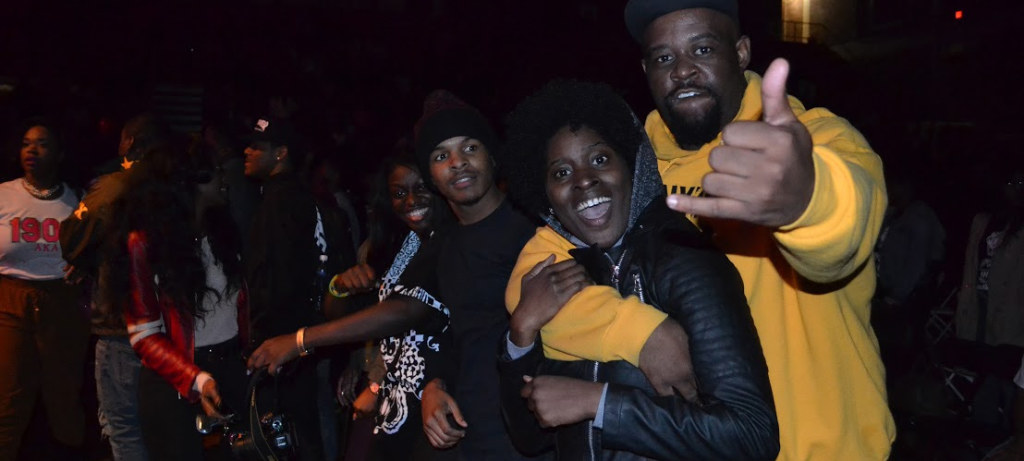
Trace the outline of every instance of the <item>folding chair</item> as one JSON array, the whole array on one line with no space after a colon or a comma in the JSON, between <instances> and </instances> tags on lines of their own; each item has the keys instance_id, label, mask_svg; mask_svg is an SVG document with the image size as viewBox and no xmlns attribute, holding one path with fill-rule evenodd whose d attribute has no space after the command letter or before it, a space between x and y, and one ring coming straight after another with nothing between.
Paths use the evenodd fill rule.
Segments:
<instances>
[{"instance_id":1,"label":"folding chair","mask_svg":"<svg viewBox=\"0 0 1024 461\"><path fill-rule=\"evenodd\" d=\"M937 345L942 340L952 336L954 324L955 306L952 302L959 288L954 287L938 306L930 311L925 326L925 334L931 346Z\"/></svg>"}]
</instances>

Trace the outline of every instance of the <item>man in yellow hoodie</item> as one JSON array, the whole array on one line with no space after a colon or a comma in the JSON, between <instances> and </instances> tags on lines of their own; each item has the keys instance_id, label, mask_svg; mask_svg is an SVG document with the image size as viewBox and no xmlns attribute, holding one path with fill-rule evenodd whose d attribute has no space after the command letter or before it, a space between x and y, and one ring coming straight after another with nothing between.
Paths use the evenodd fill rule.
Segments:
<instances>
[{"instance_id":1,"label":"man in yellow hoodie","mask_svg":"<svg viewBox=\"0 0 1024 461\"><path fill-rule=\"evenodd\" d=\"M884 374L875 337L869 323L870 300L876 287L872 251L887 203L881 161L859 132L843 119L822 108L808 109L784 92L789 63L777 58L762 77L746 69L751 53L750 39L739 34L736 0L630 0L624 14L632 37L642 45L642 63L657 109L649 114L645 127L656 152L669 206L701 225L740 271L769 369L780 428L781 460L853 460L886 459L896 432L887 404ZM574 296L550 322L541 331L546 355L556 359L626 360L642 368L644 344L664 319L633 297L622 299L613 291L590 286ZM564 261L573 245L543 227L522 251L505 296L510 312L518 305L522 277L551 254ZM591 320L585 324L564 322L567 318Z\"/></svg>"}]
</instances>

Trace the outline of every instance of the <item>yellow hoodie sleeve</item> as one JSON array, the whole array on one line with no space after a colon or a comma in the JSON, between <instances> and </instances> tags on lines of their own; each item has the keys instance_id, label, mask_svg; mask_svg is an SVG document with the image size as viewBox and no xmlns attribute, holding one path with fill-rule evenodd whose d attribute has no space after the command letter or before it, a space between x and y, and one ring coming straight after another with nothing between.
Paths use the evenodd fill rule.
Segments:
<instances>
[{"instance_id":1,"label":"yellow hoodie sleeve","mask_svg":"<svg viewBox=\"0 0 1024 461\"><path fill-rule=\"evenodd\" d=\"M545 355L555 360L574 360L583 359L599 361L625 360L638 367L640 350L655 329L668 315L644 303L634 296L623 298L613 287L597 285L585 288L570 299L561 310L541 331ZM513 313L520 299L522 277L541 261L554 254L557 262L570 259L569 251L573 245L549 227L541 227L521 251L507 287L505 298L508 311Z\"/></svg>"},{"instance_id":2,"label":"yellow hoodie sleeve","mask_svg":"<svg viewBox=\"0 0 1024 461\"><path fill-rule=\"evenodd\" d=\"M870 257L881 225L887 203L881 160L872 150L862 135L845 120L824 109L815 108L797 116L808 129L814 142L813 157L815 169L815 184L812 197L804 214L793 223L782 227L774 235L786 259L798 273L812 281L823 283L837 281L850 275Z\"/></svg>"}]
</instances>

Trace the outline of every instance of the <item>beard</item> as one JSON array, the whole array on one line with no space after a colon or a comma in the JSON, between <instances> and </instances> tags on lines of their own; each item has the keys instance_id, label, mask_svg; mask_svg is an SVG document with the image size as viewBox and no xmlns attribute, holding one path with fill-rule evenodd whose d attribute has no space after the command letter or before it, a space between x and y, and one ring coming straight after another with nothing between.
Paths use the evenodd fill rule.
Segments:
<instances>
[{"instance_id":1,"label":"beard","mask_svg":"<svg viewBox=\"0 0 1024 461\"><path fill-rule=\"evenodd\" d=\"M721 130L722 104L719 95L711 90L707 92L715 102L710 109L700 114L694 115L677 113L669 106L659 112L675 139L678 146L687 150L695 150L716 138Z\"/></svg>"}]
</instances>

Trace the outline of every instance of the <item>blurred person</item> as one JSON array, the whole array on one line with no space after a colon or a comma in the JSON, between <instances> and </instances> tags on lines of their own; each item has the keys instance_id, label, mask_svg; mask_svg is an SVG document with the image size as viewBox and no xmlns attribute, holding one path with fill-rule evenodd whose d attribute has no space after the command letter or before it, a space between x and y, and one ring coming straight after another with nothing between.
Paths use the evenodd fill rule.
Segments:
<instances>
[{"instance_id":1,"label":"blurred person","mask_svg":"<svg viewBox=\"0 0 1024 461\"><path fill-rule=\"evenodd\" d=\"M122 222L117 238L125 247L115 254L111 277L116 290L129 292L131 301L124 315L132 346L144 365L139 378L138 392L140 425L150 459L203 459L203 443L195 424L198 411L219 419L226 408L241 416L248 407L244 395L247 381L242 351L248 331L248 313L243 287L240 239L228 209L223 170L216 168L208 157L199 154L197 163L182 159L178 166L168 171L149 170L120 207Z\"/></svg>"},{"instance_id":2,"label":"blurred person","mask_svg":"<svg viewBox=\"0 0 1024 461\"><path fill-rule=\"evenodd\" d=\"M924 343L921 339L929 310L934 306L939 270L945 256L945 231L933 209L923 200L918 197L918 188L913 179L904 174L894 174L890 170L887 175L889 203L875 250L878 284L873 305L871 321L878 337L882 358L887 370L887 380L891 383L911 367L915 358L923 351Z\"/></svg>"},{"instance_id":3,"label":"blurred person","mask_svg":"<svg viewBox=\"0 0 1024 461\"><path fill-rule=\"evenodd\" d=\"M752 50L750 39L740 33L737 0L630 0L624 11L626 26L642 52L641 62L656 109L648 115L644 127L654 148L669 207L687 215L708 233L739 271L769 369L780 432L780 459L884 459L889 455L896 428L887 401L884 370L869 319L875 279L872 251L887 203L881 161L860 133L845 120L822 108L808 109L785 93L790 64L777 58L763 76L747 70ZM664 320L664 313L612 292L589 286L563 306L564 316L589 322L560 322L557 316L542 329L546 356L555 359L581 358L600 361L623 359L645 370L655 364L645 362L643 352ZM522 276L552 253L563 259L573 246L563 239L537 249L530 258L521 258L507 289L507 306L517 306ZM668 376L682 373L665 363Z\"/></svg>"},{"instance_id":4,"label":"blurred person","mask_svg":"<svg viewBox=\"0 0 1024 461\"><path fill-rule=\"evenodd\" d=\"M23 434L30 421L38 397L46 413L53 439L68 449L81 447L84 441L85 419L80 395L89 334L88 318L79 307L81 292L78 286L64 281L66 263L62 257L59 239L59 222L73 212L78 200L77 193L59 178L59 167L66 154L66 147L53 125L39 119L28 123L21 140L20 161L24 176L0 184L0 276L0 460L15 460Z\"/></svg>"},{"instance_id":5,"label":"blurred person","mask_svg":"<svg viewBox=\"0 0 1024 461\"><path fill-rule=\"evenodd\" d=\"M1009 345L1020 348L1024 346L1024 167L1013 167L1000 183L1000 192L990 205L991 210L978 213L973 219L965 252L963 275L959 293L955 321L958 338L994 346Z\"/></svg>"},{"instance_id":6,"label":"blurred person","mask_svg":"<svg viewBox=\"0 0 1024 461\"><path fill-rule=\"evenodd\" d=\"M244 254L246 281L249 288L251 312L252 347L270 338L324 321L322 309L328 274L335 273L355 261L342 220L332 207L319 205L294 168L292 156L304 153L302 137L287 120L265 117L257 120L245 152L245 174L262 185L262 198L252 222L247 248ZM324 408L331 418L321 419L320 395L329 405L331 392L327 391L327 369L315 359L298 362L290 374L279 379L280 408L295 424L298 449L301 459L324 460L326 447L324 435L333 436L333 427L321 434L321 424L333 422L333 407Z\"/></svg>"},{"instance_id":7,"label":"blurred person","mask_svg":"<svg viewBox=\"0 0 1024 461\"><path fill-rule=\"evenodd\" d=\"M945 256L945 230L931 206L918 196L918 187L911 178L901 176L891 179L888 189L889 204L875 250L879 281L875 296L890 306L900 306L906 304L916 292L932 282Z\"/></svg>"},{"instance_id":8,"label":"blurred person","mask_svg":"<svg viewBox=\"0 0 1024 461\"><path fill-rule=\"evenodd\" d=\"M145 175L144 169L165 170L174 160L175 154L168 129L161 120L150 114L142 114L128 120L122 128L118 150L122 170L101 176L94 181L74 212L60 223L60 240L63 256L68 264L64 277L73 283L88 279L92 287L91 315L91 334L98 336L95 351L95 375L97 390L99 421L103 435L109 439L114 460L144 461L148 458L140 429L138 401L138 384L141 362L131 347L123 315L128 299L126 292L111 289L111 261L103 255L115 250L120 243L116 239L114 230L119 228L122 217L115 212L121 201Z\"/></svg>"},{"instance_id":9,"label":"blurred person","mask_svg":"<svg viewBox=\"0 0 1024 461\"><path fill-rule=\"evenodd\" d=\"M235 141L221 126L210 124L203 128L202 137L204 154L213 159L213 163L223 172L223 183L228 195L227 199L230 204L229 210L243 242L243 249L248 237L248 230L257 205L259 201L259 189L257 184L245 176L244 169L244 157L238 154L238 148Z\"/></svg>"},{"instance_id":10,"label":"blurred person","mask_svg":"<svg viewBox=\"0 0 1024 461\"><path fill-rule=\"evenodd\" d=\"M738 274L726 257L693 225L667 208L654 154L641 125L627 105L608 85L556 80L519 104L509 118L506 149L515 173L510 174L510 196L548 222L528 243L560 236L574 242L573 259L555 263L554 255L538 264L524 277L523 294L511 317L509 335L502 361L502 406L518 446L554 447L559 459L601 458L630 459L774 459L778 453L778 431L767 368ZM622 360L608 362L545 360L538 345L540 327L558 313L561 302L592 282L587 277L668 313L687 332L694 372L700 385L699 402L689 402L680 394L660 398L640 369Z\"/></svg>"},{"instance_id":11,"label":"blurred person","mask_svg":"<svg viewBox=\"0 0 1024 461\"><path fill-rule=\"evenodd\" d=\"M337 207L345 218L353 250L357 249L360 245L361 230L360 223L356 210L342 182L339 169L334 159L323 155L315 163L312 171L311 186L313 192L322 202L331 204Z\"/></svg>"}]
</instances>

